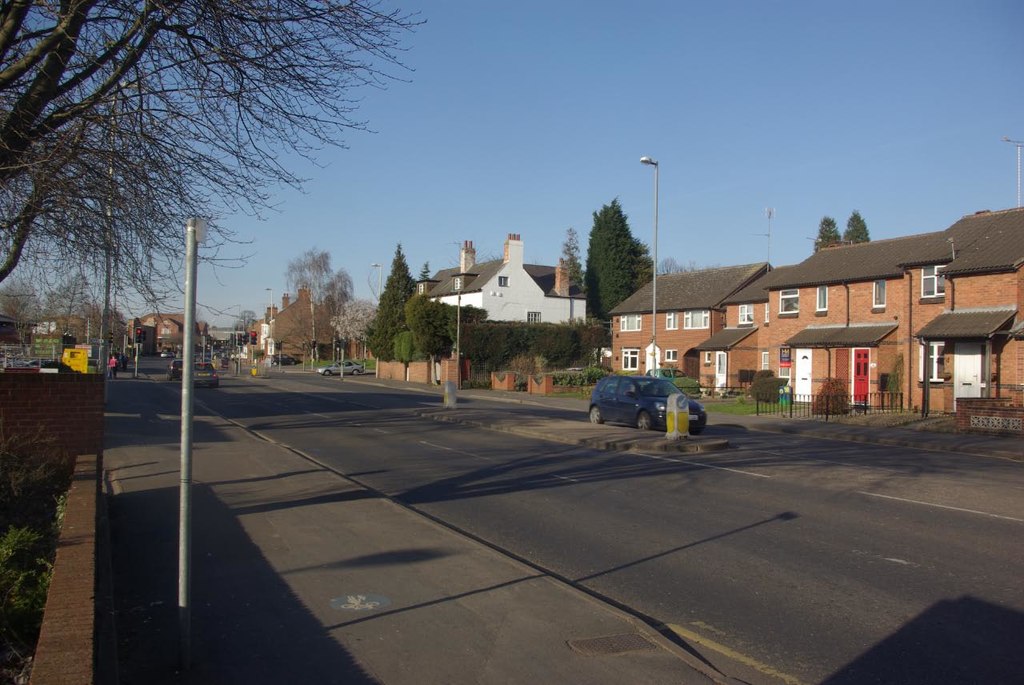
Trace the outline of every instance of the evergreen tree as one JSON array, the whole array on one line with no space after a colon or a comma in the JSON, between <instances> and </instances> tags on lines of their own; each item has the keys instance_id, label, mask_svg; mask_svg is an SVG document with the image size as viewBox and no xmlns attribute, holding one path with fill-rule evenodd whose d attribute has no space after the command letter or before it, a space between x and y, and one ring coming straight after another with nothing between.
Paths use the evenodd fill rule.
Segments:
<instances>
[{"instance_id":1,"label":"evergreen tree","mask_svg":"<svg viewBox=\"0 0 1024 685\"><path fill-rule=\"evenodd\" d=\"M419 275L418 280L422 281L430 279L431 275L429 264L429 260L422 265Z\"/></svg>"},{"instance_id":2,"label":"evergreen tree","mask_svg":"<svg viewBox=\"0 0 1024 685\"><path fill-rule=\"evenodd\" d=\"M392 264L392 268L379 301L378 310L368 337L370 348L379 360L390 361L394 359L394 342L398 334L408 330L405 318L405 305L415 290L415 284L409 270L406 259L400 244L398 244Z\"/></svg>"},{"instance_id":3,"label":"evergreen tree","mask_svg":"<svg viewBox=\"0 0 1024 685\"><path fill-rule=\"evenodd\" d=\"M846 229L843 234L843 240L848 242L857 243L870 242L870 237L866 223L857 210L854 210L849 218L847 222Z\"/></svg>"},{"instance_id":4,"label":"evergreen tree","mask_svg":"<svg viewBox=\"0 0 1024 685\"><path fill-rule=\"evenodd\" d=\"M841 239L835 219L829 216L824 216L819 223L819 229L815 244L815 252L832 245L839 243Z\"/></svg>"},{"instance_id":5,"label":"evergreen tree","mask_svg":"<svg viewBox=\"0 0 1024 685\"><path fill-rule=\"evenodd\" d=\"M590 315L601 320L607 319L610 310L629 296L641 285L651 279L652 269L647 248L632 236L627 219L617 199L593 214L594 221L589 240L585 279L587 294L587 305Z\"/></svg>"},{"instance_id":6,"label":"evergreen tree","mask_svg":"<svg viewBox=\"0 0 1024 685\"><path fill-rule=\"evenodd\" d=\"M566 233L566 238L562 248L562 259L564 259L570 282L582 287L584 278L583 267L580 258L580 248L578 235L574 228L570 227Z\"/></svg>"}]
</instances>

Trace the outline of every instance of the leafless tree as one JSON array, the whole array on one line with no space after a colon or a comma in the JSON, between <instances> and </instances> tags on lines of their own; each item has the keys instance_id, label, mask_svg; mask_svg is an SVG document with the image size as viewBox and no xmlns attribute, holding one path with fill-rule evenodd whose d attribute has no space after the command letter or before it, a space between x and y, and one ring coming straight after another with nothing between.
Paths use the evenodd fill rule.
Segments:
<instances>
[{"instance_id":1,"label":"leafless tree","mask_svg":"<svg viewBox=\"0 0 1024 685\"><path fill-rule=\"evenodd\" d=\"M368 329L376 314L376 307L371 301L363 299L349 301L343 304L338 312L332 320L332 324L336 335L340 340L354 340L364 344L364 355Z\"/></svg>"},{"instance_id":2,"label":"leafless tree","mask_svg":"<svg viewBox=\"0 0 1024 685\"><path fill-rule=\"evenodd\" d=\"M281 185L300 186L303 181L282 165L280 152L312 158L326 145L344 145L344 131L364 127L354 116L357 87L384 87L400 64L401 38L418 23L412 16L383 8L378 0L281 0L272 3L229 0L168 0L158 3L123 0L69 0L59 3L10 0L0 6L0 283L23 262L33 262L58 271L77 263L100 274L113 260L113 274L151 300L159 296L155 289L180 270L184 217L198 215L212 218L204 256L217 261L224 246L238 240L215 220L228 212L258 215L270 208L270 190Z\"/></svg>"},{"instance_id":3,"label":"leafless tree","mask_svg":"<svg viewBox=\"0 0 1024 685\"><path fill-rule=\"evenodd\" d=\"M343 268L336 272L331 268L331 259L329 253L314 248L307 251L301 256L289 262L286 273L286 280L290 287L297 291L302 287L309 291L309 311L310 341L317 341L317 320L332 320L339 310L351 297L353 287L351 278ZM314 360L318 359L317 350L314 344L313 355ZM317 307L321 307L322 311L317 312Z\"/></svg>"}]
</instances>

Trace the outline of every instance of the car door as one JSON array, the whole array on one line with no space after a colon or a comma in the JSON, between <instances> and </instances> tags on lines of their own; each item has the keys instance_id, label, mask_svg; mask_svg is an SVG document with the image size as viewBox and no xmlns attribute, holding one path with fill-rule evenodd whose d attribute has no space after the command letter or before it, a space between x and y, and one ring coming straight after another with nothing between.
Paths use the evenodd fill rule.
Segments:
<instances>
[{"instance_id":1,"label":"car door","mask_svg":"<svg viewBox=\"0 0 1024 685\"><path fill-rule=\"evenodd\" d=\"M618 377L609 377L599 387L596 400L596 403L600 410L602 415L606 421L618 421L616 412L617 408L616 398L617 390L620 380Z\"/></svg>"},{"instance_id":2,"label":"car door","mask_svg":"<svg viewBox=\"0 0 1024 685\"><path fill-rule=\"evenodd\" d=\"M639 403L639 388L636 382L628 378L622 378L619 383L615 399L617 422L632 423L635 419Z\"/></svg>"}]
</instances>

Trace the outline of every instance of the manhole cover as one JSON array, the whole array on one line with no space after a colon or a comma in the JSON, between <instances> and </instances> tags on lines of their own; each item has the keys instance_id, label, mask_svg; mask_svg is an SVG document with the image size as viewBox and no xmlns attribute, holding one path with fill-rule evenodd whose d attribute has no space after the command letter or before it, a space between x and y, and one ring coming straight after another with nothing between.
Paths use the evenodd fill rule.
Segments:
<instances>
[{"instance_id":1,"label":"manhole cover","mask_svg":"<svg viewBox=\"0 0 1024 685\"><path fill-rule=\"evenodd\" d=\"M637 651L655 650L657 646L642 635L637 633L629 633L602 637L573 640L568 641L569 646L575 651L588 656L613 655Z\"/></svg>"},{"instance_id":2,"label":"manhole cover","mask_svg":"<svg viewBox=\"0 0 1024 685\"><path fill-rule=\"evenodd\" d=\"M387 597L371 594L349 594L335 598L330 601L331 608L339 610L354 611L369 611L378 610L389 606L391 602Z\"/></svg>"}]
</instances>

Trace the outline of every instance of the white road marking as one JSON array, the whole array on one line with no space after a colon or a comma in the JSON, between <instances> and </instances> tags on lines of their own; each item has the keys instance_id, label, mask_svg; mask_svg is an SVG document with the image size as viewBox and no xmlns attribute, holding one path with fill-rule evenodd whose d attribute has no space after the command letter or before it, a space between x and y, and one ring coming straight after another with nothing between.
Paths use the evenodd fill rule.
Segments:
<instances>
[{"instance_id":1,"label":"white road marking","mask_svg":"<svg viewBox=\"0 0 1024 685\"><path fill-rule=\"evenodd\" d=\"M1024 519L990 513L982 511L934 503L915 500L910 499L863 491L858 491L858 494L908 503L938 508L966 513L975 514L1005 520L1024 523Z\"/></svg>"},{"instance_id":2,"label":"white road marking","mask_svg":"<svg viewBox=\"0 0 1024 685\"><path fill-rule=\"evenodd\" d=\"M574 478L563 476L556 474L552 474L554 478L567 481L576 483L580 482L579 480Z\"/></svg>"},{"instance_id":3,"label":"white road marking","mask_svg":"<svg viewBox=\"0 0 1024 685\"><path fill-rule=\"evenodd\" d=\"M389 430L388 430L377 427L373 427L372 429L377 432L384 434L391 434L394 432Z\"/></svg>"},{"instance_id":4,"label":"white road marking","mask_svg":"<svg viewBox=\"0 0 1024 685\"><path fill-rule=\"evenodd\" d=\"M644 453L640 453L641 455L652 459L672 462L701 467L710 469L727 471L744 475L760 478L770 479L771 476L763 474L726 467L713 465L704 463L670 457L666 457Z\"/></svg>"},{"instance_id":5,"label":"white road marking","mask_svg":"<svg viewBox=\"0 0 1024 685\"><path fill-rule=\"evenodd\" d=\"M493 462L495 460L481 455L441 445L427 441L421 439L420 443L434 448L452 452L475 458Z\"/></svg>"}]
</instances>

